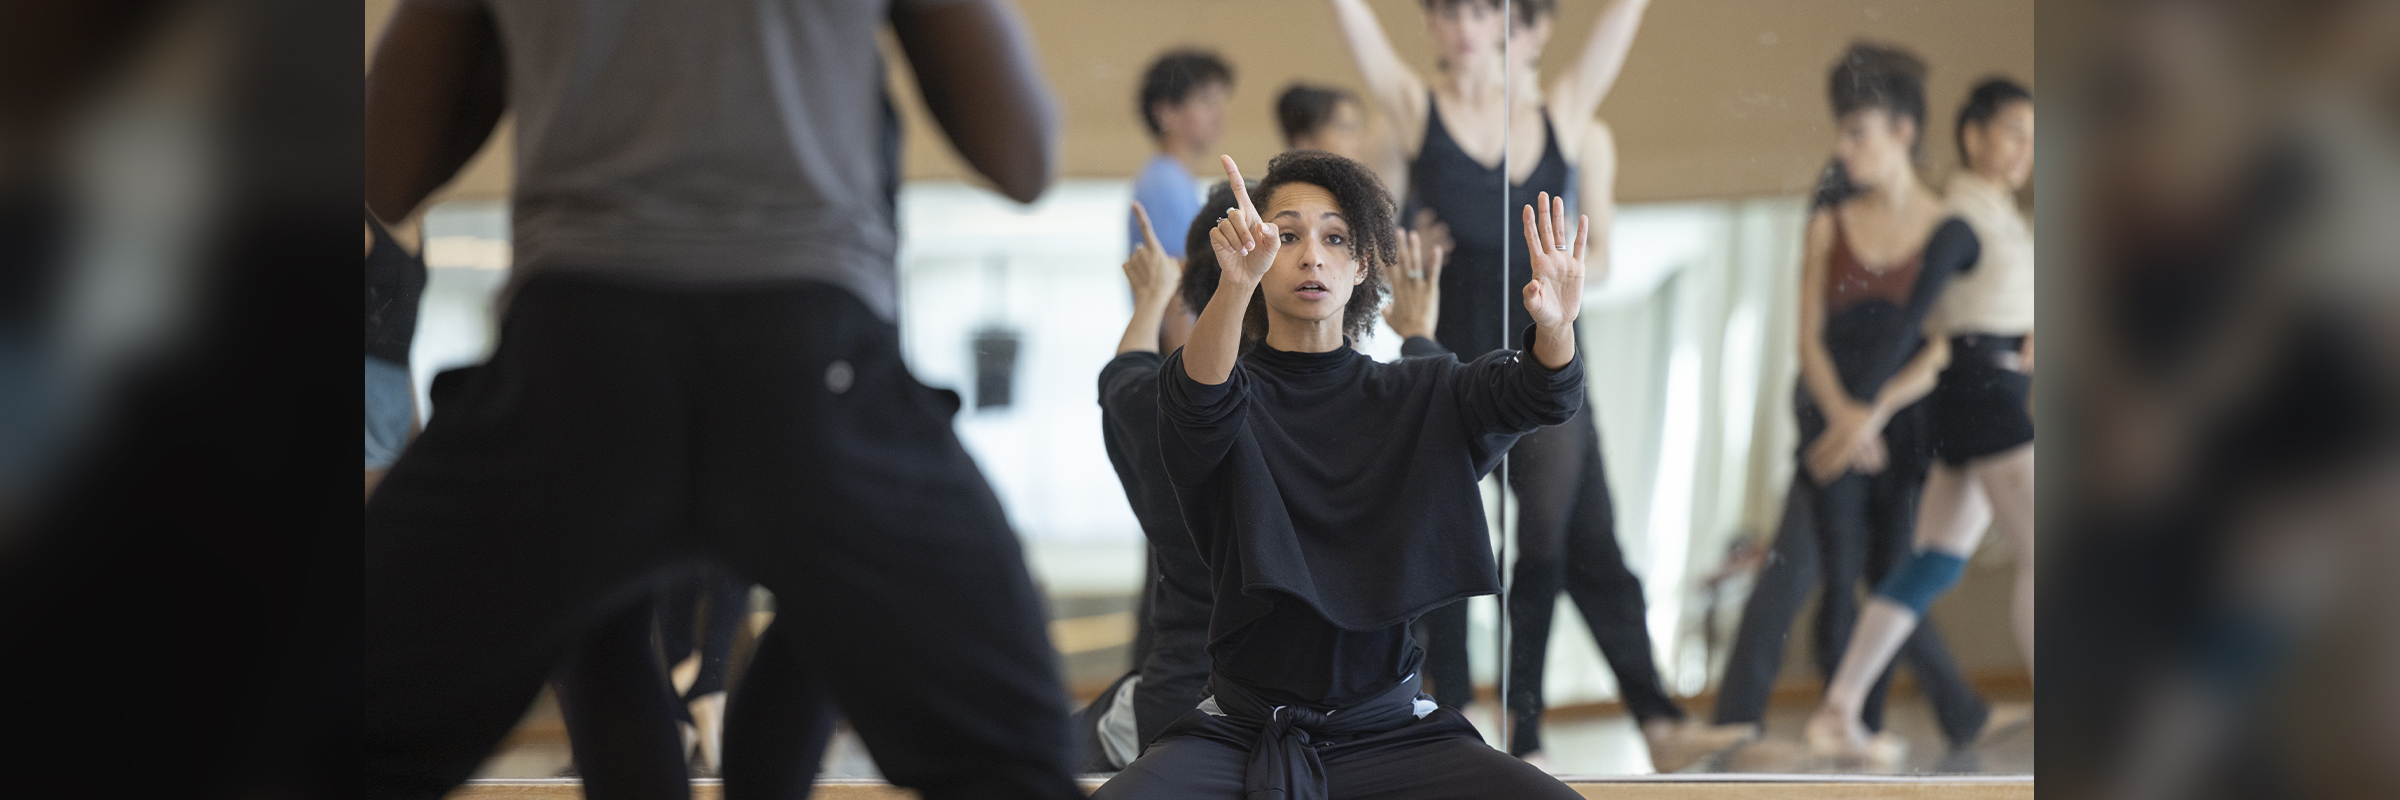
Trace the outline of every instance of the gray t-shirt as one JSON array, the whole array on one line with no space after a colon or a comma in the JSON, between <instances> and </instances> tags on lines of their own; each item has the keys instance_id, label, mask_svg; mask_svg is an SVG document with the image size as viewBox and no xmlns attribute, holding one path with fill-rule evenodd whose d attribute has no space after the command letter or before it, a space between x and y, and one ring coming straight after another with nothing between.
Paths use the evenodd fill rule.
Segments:
<instances>
[{"instance_id":1,"label":"gray t-shirt","mask_svg":"<svg viewBox=\"0 0 2400 800\"><path fill-rule=\"evenodd\" d=\"M955 0L410 0L454 4L482 3L491 9L507 56L509 103L515 115L516 175L513 196L515 283L537 274L567 272L716 285L791 279L822 281L850 290L884 319L895 319L897 124L887 97L877 34L894 5L912 9L942 5Z\"/></svg>"}]
</instances>

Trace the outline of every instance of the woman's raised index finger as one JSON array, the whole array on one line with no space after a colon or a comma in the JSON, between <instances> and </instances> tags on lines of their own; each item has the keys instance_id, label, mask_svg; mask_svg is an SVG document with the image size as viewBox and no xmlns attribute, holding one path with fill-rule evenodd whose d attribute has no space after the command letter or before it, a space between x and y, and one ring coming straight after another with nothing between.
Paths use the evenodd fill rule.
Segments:
<instances>
[{"instance_id":1,"label":"woman's raised index finger","mask_svg":"<svg viewBox=\"0 0 2400 800\"><path fill-rule=\"evenodd\" d=\"M1258 215L1253 207L1243 178L1235 161L1228 153L1220 157L1239 208L1250 213L1253 218Z\"/></svg>"},{"instance_id":2,"label":"woman's raised index finger","mask_svg":"<svg viewBox=\"0 0 2400 800\"><path fill-rule=\"evenodd\" d=\"M1134 200L1131 205L1140 225L1143 236L1147 246L1163 252L1163 248L1154 232L1151 220L1147 214L1146 209L1139 200Z\"/></svg>"}]
</instances>

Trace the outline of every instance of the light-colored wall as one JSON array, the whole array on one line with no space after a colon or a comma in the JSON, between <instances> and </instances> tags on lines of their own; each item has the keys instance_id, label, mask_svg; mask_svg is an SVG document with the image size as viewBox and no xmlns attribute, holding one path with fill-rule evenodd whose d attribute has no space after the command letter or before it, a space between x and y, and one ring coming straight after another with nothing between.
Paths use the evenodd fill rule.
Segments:
<instances>
[{"instance_id":1,"label":"light-colored wall","mask_svg":"<svg viewBox=\"0 0 2400 800\"><path fill-rule=\"evenodd\" d=\"M1782 195L1804 191L1829 151L1831 131L1823 97L1826 69L1850 39L1866 37L1910 46L1931 64L1929 162L1937 175L1952 161L1948 120L1971 82L1995 71L2033 82L2033 7L2030 1L1937 0L1906 3L1848 0L1659 1L1650 9L1618 85L1600 111L1617 132L1621 155L1620 198L1635 201ZM1189 44L1217 49L1234 64L1239 75L1223 150L1254 164L1281 149L1269 106L1282 87L1296 78L1360 88L1327 4L1305 0L1022 0L1043 67L1064 108L1063 166L1066 177L1124 177L1135 171L1151 146L1134 110L1136 79L1152 57L1166 48ZM892 70L907 126L905 168L910 179L967 177L962 166L915 100L903 67ZM1433 59L1416 0L1371 0L1405 59L1430 72ZM1556 34L1541 63L1545 75L1554 75L1577 55L1603 3L1562 1ZM451 189L460 196L497 197L508 191L505 132ZM366 0L366 33L370 49L394 2Z\"/></svg>"}]
</instances>

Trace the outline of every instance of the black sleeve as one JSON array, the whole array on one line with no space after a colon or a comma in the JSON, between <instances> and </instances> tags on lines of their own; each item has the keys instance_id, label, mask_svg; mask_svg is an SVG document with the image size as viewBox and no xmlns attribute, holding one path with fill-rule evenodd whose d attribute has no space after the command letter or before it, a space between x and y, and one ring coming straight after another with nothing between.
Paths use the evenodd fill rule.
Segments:
<instances>
[{"instance_id":1,"label":"black sleeve","mask_svg":"<svg viewBox=\"0 0 2400 800\"><path fill-rule=\"evenodd\" d=\"M1121 413L1138 409L1146 414L1152 410L1147 402L1155 384L1156 374L1164 360L1158 353L1149 351L1135 351L1118 355L1102 368L1099 378L1099 401L1104 410L1111 413Z\"/></svg>"},{"instance_id":2,"label":"black sleeve","mask_svg":"<svg viewBox=\"0 0 2400 800\"><path fill-rule=\"evenodd\" d=\"M1181 348L1165 359L1158 372L1159 436L1162 454L1170 479L1178 485L1198 485L1214 471L1246 424L1248 397L1246 372L1237 364L1224 384L1209 386L1187 376Z\"/></svg>"},{"instance_id":3,"label":"black sleeve","mask_svg":"<svg viewBox=\"0 0 2400 800\"><path fill-rule=\"evenodd\" d=\"M1105 366L1099 376L1099 403L1102 409L1103 441L1107 454L1134 511L1139 517L1153 500L1149 494L1165 488L1148 486L1138 466L1140 459L1156 459L1156 374L1161 358L1156 352L1138 351L1118 355Z\"/></svg>"},{"instance_id":4,"label":"black sleeve","mask_svg":"<svg viewBox=\"0 0 2400 800\"><path fill-rule=\"evenodd\" d=\"M1459 369L1456 385L1459 404L1466 419L1470 436L1479 437L1489 434L1523 434L1541 426L1562 424L1572 418L1582 405L1583 372L1580 348L1570 363L1555 371L1542 366L1530 353L1534 328L1528 325L1521 338L1524 350L1497 350L1476 359Z\"/></svg>"},{"instance_id":5,"label":"black sleeve","mask_svg":"<svg viewBox=\"0 0 2400 800\"><path fill-rule=\"evenodd\" d=\"M1402 344L1401 351L1402 357L1407 358L1448 355L1451 351L1429 338L1421 336L1412 336L1406 338Z\"/></svg>"}]
</instances>

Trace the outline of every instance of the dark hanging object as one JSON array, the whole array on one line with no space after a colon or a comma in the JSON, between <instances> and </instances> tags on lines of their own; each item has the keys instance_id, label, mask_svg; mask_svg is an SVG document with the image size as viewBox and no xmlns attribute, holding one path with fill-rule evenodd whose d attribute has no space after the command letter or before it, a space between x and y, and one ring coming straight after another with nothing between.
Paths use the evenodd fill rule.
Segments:
<instances>
[{"instance_id":1,"label":"dark hanging object","mask_svg":"<svg viewBox=\"0 0 2400 800\"><path fill-rule=\"evenodd\" d=\"M1005 408L1011 404L1013 395L1013 376L1020 340L1019 334L1014 330L996 325L977 330L972 341L976 373L975 404L976 409Z\"/></svg>"}]
</instances>

